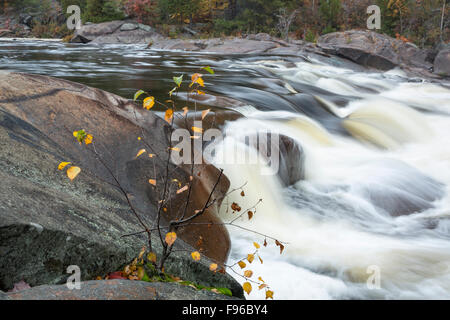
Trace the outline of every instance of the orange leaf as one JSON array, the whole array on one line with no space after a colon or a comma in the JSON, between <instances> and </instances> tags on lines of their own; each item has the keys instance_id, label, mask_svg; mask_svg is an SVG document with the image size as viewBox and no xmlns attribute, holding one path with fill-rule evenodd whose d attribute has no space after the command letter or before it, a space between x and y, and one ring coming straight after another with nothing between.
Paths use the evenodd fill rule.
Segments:
<instances>
[{"instance_id":1,"label":"orange leaf","mask_svg":"<svg viewBox=\"0 0 450 320\"><path fill-rule=\"evenodd\" d=\"M238 264L241 268L242 269L246 267L246 266L245 262L241 261L239 261Z\"/></svg>"},{"instance_id":2,"label":"orange leaf","mask_svg":"<svg viewBox=\"0 0 450 320\"><path fill-rule=\"evenodd\" d=\"M81 169L79 167L73 166L67 170L67 175L72 182L81 171Z\"/></svg>"},{"instance_id":3,"label":"orange leaf","mask_svg":"<svg viewBox=\"0 0 450 320\"><path fill-rule=\"evenodd\" d=\"M91 144L93 140L93 136L89 134L88 133L84 141L86 145L87 145Z\"/></svg>"},{"instance_id":4,"label":"orange leaf","mask_svg":"<svg viewBox=\"0 0 450 320\"><path fill-rule=\"evenodd\" d=\"M170 232L166 234L165 241L166 242L168 246L172 246L175 241L176 241L177 237L176 233L174 232Z\"/></svg>"},{"instance_id":5,"label":"orange leaf","mask_svg":"<svg viewBox=\"0 0 450 320\"><path fill-rule=\"evenodd\" d=\"M267 299L271 298L273 301L273 293L274 295L273 291L269 290L267 290L266 293L266 299Z\"/></svg>"},{"instance_id":6,"label":"orange leaf","mask_svg":"<svg viewBox=\"0 0 450 320\"><path fill-rule=\"evenodd\" d=\"M156 180L154 179L149 179L149 181L148 182L153 185L156 186Z\"/></svg>"},{"instance_id":7,"label":"orange leaf","mask_svg":"<svg viewBox=\"0 0 450 320\"><path fill-rule=\"evenodd\" d=\"M170 124L173 117L173 109L167 109L165 113L165 120Z\"/></svg>"},{"instance_id":8,"label":"orange leaf","mask_svg":"<svg viewBox=\"0 0 450 320\"><path fill-rule=\"evenodd\" d=\"M259 286L259 290L260 290L264 288L268 286L266 284L262 284Z\"/></svg>"},{"instance_id":9,"label":"orange leaf","mask_svg":"<svg viewBox=\"0 0 450 320\"><path fill-rule=\"evenodd\" d=\"M254 259L254 255L252 254L248 254L247 259L249 263L253 263L252 262Z\"/></svg>"}]
</instances>

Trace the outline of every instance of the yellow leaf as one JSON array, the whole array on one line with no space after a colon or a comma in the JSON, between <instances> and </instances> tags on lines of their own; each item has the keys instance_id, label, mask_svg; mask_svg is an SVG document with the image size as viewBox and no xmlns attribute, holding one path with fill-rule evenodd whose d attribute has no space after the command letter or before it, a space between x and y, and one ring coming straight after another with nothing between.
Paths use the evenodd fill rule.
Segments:
<instances>
[{"instance_id":1,"label":"yellow leaf","mask_svg":"<svg viewBox=\"0 0 450 320\"><path fill-rule=\"evenodd\" d=\"M176 182L177 183L180 188L181 186L181 182L177 179L172 179L172 182Z\"/></svg>"},{"instance_id":2,"label":"yellow leaf","mask_svg":"<svg viewBox=\"0 0 450 320\"><path fill-rule=\"evenodd\" d=\"M169 90L169 96L171 97L174 91L176 91L178 87L174 87L170 92Z\"/></svg>"},{"instance_id":3,"label":"yellow leaf","mask_svg":"<svg viewBox=\"0 0 450 320\"><path fill-rule=\"evenodd\" d=\"M91 144L93 140L93 136L89 134L88 133L84 141L86 145L87 145Z\"/></svg>"},{"instance_id":4,"label":"yellow leaf","mask_svg":"<svg viewBox=\"0 0 450 320\"><path fill-rule=\"evenodd\" d=\"M140 259L144 256L146 249L145 245L141 250L139 254L138 259Z\"/></svg>"},{"instance_id":5,"label":"yellow leaf","mask_svg":"<svg viewBox=\"0 0 450 320\"><path fill-rule=\"evenodd\" d=\"M139 268L138 266L137 272L137 276L138 280L140 280L144 277L145 273L145 271L143 267L141 265Z\"/></svg>"},{"instance_id":6,"label":"yellow leaf","mask_svg":"<svg viewBox=\"0 0 450 320\"><path fill-rule=\"evenodd\" d=\"M147 109L148 110L152 108L154 106L155 102L155 98L152 96L150 97L148 97L143 100L143 107Z\"/></svg>"},{"instance_id":7,"label":"yellow leaf","mask_svg":"<svg viewBox=\"0 0 450 320\"><path fill-rule=\"evenodd\" d=\"M170 124L173 117L173 109L167 109L165 113L165 120Z\"/></svg>"},{"instance_id":8,"label":"yellow leaf","mask_svg":"<svg viewBox=\"0 0 450 320\"><path fill-rule=\"evenodd\" d=\"M257 250L258 248L259 250L260 246L258 243L254 242L253 243L253 244Z\"/></svg>"},{"instance_id":9,"label":"yellow leaf","mask_svg":"<svg viewBox=\"0 0 450 320\"><path fill-rule=\"evenodd\" d=\"M58 170L63 170L66 166L70 164L72 162L61 162L58 167Z\"/></svg>"},{"instance_id":10,"label":"yellow leaf","mask_svg":"<svg viewBox=\"0 0 450 320\"><path fill-rule=\"evenodd\" d=\"M192 136L189 138L193 139L197 140L195 139L199 139L202 137L198 136Z\"/></svg>"},{"instance_id":11,"label":"yellow leaf","mask_svg":"<svg viewBox=\"0 0 450 320\"><path fill-rule=\"evenodd\" d=\"M137 159L140 155L141 155L146 152L146 149L143 149L139 150L136 156Z\"/></svg>"},{"instance_id":12,"label":"yellow leaf","mask_svg":"<svg viewBox=\"0 0 450 320\"><path fill-rule=\"evenodd\" d=\"M192 82L195 83L196 83L199 77L200 79L202 75L200 73L196 73L192 75L191 78Z\"/></svg>"},{"instance_id":13,"label":"yellow leaf","mask_svg":"<svg viewBox=\"0 0 450 320\"><path fill-rule=\"evenodd\" d=\"M192 259L196 261L199 261L201 256L200 257L200 253L197 251L193 252L191 254Z\"/></svg>"},{"instance_id":14,"label":"yellow leaf","mask_svg":"<svg viewBox=\"0 0 450 320\"><path fill-rule=\"evenodd\" d=\"M243 285L243 288L245 292L249 295L252 290L252 287L250 283L249 282L245 282Z\"/></svg>"},{"instance_id":15,"label":"yellow leaf","mask_svg":"<svg viewBox=\"0 0 450 320\"><path fill-rule=\"evenodd\" d=\"M238 264L241 268L242 269L246 267L246 265L243 261L239 261Z\"/></svg>"},{"instance_id":16,"label":"yellow leaf","mask_svg":"<svg viewBox=\"0 0 450 320\"><path fill-rule=\"evenodd\" d=\"M156 155L153 154L148 154L149 158L152 158Z\"/></svg>"},{"instance_id":17,"label":"yellow leaf","mask_svg":"<svg viewBox=\"0 0 450 320\"><path fill-rule=\"evenodd\" d=\"M170 232L166 234L165 241L166 242L168 246L172 246L175 241L176 241L177 237L176 233L174 232Z\"/></svg>"},{"instance_id":18,"label":"yellow leaf","mask_svg":"<svg viewBox=\"0 0 450 320\"><path fill-rule=\"evenodd\" d=\"M147 260L152 262L155 263L156 263L157 259L156 254L154 252L150 252L147 256Z\"/></svg>"},{"instance_id":19,"label":"yellow leaf","mask_svg":"<svg viewBox=\"0 0 450 320\"><path fill-rule=\"evenodd\" d=\"M204 87L204 80L200 77L196 80L196 84L197 82L200 86Z\"/></svg>"},{"instance_id":20,"label":"yellow leaf","mask_svg":"<svg viewBox=\"0 0 450 320\"><path fill-rule=\"evenodd\" d=\"M261 264L263 264L263 262L262 258L258 255L259 261L260 259Z\"/></svg>"},{"instance_id":21,"label":"yellow leaf","mask_svg":"<svg viewBox=\"0 0 450 320\"><path fill-rule=\"evenodd\" d=\"M175 193L179 194L187 190L188 190L188 186L187 185L182 188L176 191L178 192Z\"/></svg>"},{"instance_id":22,"label":"yellow leaf","mask_svg":"<svg viewBox=\"0 0 450 320\"><path fill-rule=\"evenodd\" d=\"M172 147L172 148L169 149L175 151L180 151L181 149L176 147Z\"/></svg>"},{"instance_id":23,"label":"yellow leaf","mask_svg":"<svg viewBox=\"0 0 450 320\"><path fill-rule=\"evenodd\" d=\"M274 292L270 290L267 290L266 293L266 299L267 299L271 298L273 301L273 296Z\"/></svg>"},{"instance_id":24,"label":"yellow leaf","mask_svg":"<svg viewBox=\"0 0 450 320\"><path fill-rule=\"evenodd\" d=\"M258 277L258 280L262 282L266 282L260 277Z\"/></svg>"},{"instance_id":25,"label":"yellow leaf","mask_svg":"<svg viewBox=\"0 0 450 320\"><path fill-rule=\"evenodd\" d=\"M206 116L210 111L210 109L208 109L203 111L202 110L201 116L201 118L203 121Z\"/></svg>"},{"instance_id":26,"label":"yellow leaf","mask_svg":"<svg viewBox=\"0 0 450 320\"><path fill-rule=\"evenodd\" d=\"M210 264L209 270L212 271L216 271L218 267L218 265L214 263Z\"/></svg>"},{"instance_id":27,"label":"yellow leaf","mask_svg":"<svg viewBox=\"0 0 450 320\"><path fill-rule=\"evenodd\" d=\"M253 273L251 270L247 270L244 272L244 276L247 278L248 278L252 277Z\"/></svg>"},{"instance_id":28,"label":"yellow leaf","mask_svg":"<svg viewBox=\"0 0 450 320\"><path fill-rule=\"evenodd\" d=\"M81 169L79 167L73 166L71 167L67 170L67 175L71 181L76 178L76 177L81 171Z\"/></svg>"},{"instance_id":29,"label":"yellow leaf","mask_svg":"<svg viewBox=\"0 0 450 320\"><path fill-rule=\"evenodd\" d=\"M254 259L254 255L252 254L248 254L247 259L249 263L253 263L252 262Z\"/></svg>"},{"instance_id":30,"label":"yellow leaf","mask_svg":"<svg viewBox=\"0 0 450 320\"><path fill-rule=\"evenodd\" d=\"M197 94L201 95L205 95L205 92L200 90L197 90Z\"/></svg>"},{"instance_id":31,"label":"yellow leaf","mask_svg":"<svg viewBox=\"0 0 450 320\"><path fill-rule=\"evenodd\" d=\"M202 133L203 131L203 129L201 128L196 127L192 127L193 132L198 133Z\"/></svg>"},{"instance_id":32,"label":"yellow leaf","mask_svg":"<svg viewBox=\"0 0 450 320\"><path fill-rule=\"evenodd\" d=\"M148 182L152 185L156 186L156 180L154 179L149 179L149 181Z\"/></svg>"}]
</instances>

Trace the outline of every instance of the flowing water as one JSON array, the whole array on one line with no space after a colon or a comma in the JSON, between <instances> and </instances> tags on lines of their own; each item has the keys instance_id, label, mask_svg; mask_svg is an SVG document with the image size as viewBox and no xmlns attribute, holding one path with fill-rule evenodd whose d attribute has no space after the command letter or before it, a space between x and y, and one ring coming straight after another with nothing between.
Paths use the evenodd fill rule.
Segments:
<instances>
[{"instance_id":1,"label":"flowing water","mask_svg":"<svg viewBox=\"0 0 450 320\"><path fill-rule=\"evenodd\" d=\"M246 183L244 198L238 192L230 196L244 208L249 208L262 199L252 220L242 219L239 224L288 243L282 255L272 241L260 251L263 265L257 259L250 265L256 277L261 276L271 287L277 299L383 299L450 298L450 90L446 86L409 78L398 69L383 73L365 70L344 60L311 55L299 56L228 56L144 50L142 46L89 46L28 42L0 42L0 69L50 75L80 82L128 97L140 88L161 96L171 89L171 76L196 72L200 66L211 65L217 74L204 76L210 93L230 97L244 102L246 106L228 106L244 114L245 118L226 123L227 136L222 143L221 156L231 158L243 150L233 148L242 133L257 132L263 128L289 137L298 142L303 150L305 178L289 187L284 187L276 175L260 175L261 165L217 163L231 180L234 188ZM230 262L240 259L253 251L253 241L263 242L264 238L231 226L232 248ZM255 289L250 298L264 298L264 292ZM232 214L223 209L221 213L226 220ZM379 275L380 286L373 280L373 275Z\"/></svg>"}]
</instances>

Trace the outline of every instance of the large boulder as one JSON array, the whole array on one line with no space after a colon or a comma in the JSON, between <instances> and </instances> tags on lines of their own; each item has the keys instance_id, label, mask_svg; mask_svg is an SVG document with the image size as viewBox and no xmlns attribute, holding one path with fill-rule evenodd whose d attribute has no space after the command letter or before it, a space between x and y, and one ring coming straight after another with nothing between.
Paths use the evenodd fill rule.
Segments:
<instances>
[{"instance_id":1,"label":"large boulder","mask_svg":"<svg viewBox=\"0 0 450 320\"><path fill-rule=\"evenodd\" d=\"M91 42L99 44L103 44L122 43L127 44L148 43L161 36L150 27L133 21L112 21L96 24L87 24L82 26L74 35L71 40L72 43L84 43Z\"/></svg>"},{"instance_id":2,"label":"large boulder","mask_svg":"<svg viewBox=\"0 0 450 320\"><path fill-rule=\"evenodd\" d=\"M419 49L418 47L411 43L389 37L389 36L371 31L353 30L348 31L331 33L321 36L318 40L317 44L321 49L330 54L335 54L349 59L364 66L371 67L383 70L389 70L395 67L404 65L415 68L420 68L428 70L432 67L431 63L427 61L428 51Z\"/></svg>"},{"instance_id":3,"label":"large boulder","mask_svg":"<svg viewBox=\"0 0 450 320\"><path fill-rule=\"evenodd\" d=\"M92 150L76 142L72 134L74 130L84 129L93 135L96 148L105 163L115 174L143 222L150 226L154 220L159 199L154 188L147 181L166 171L166 157L168 124L153 113L136 106L128 100L106 92L68 81L43 76L1 72L0 78L0 227L0 289L11 289L14 283L23 280L32 285L61 283L67 278L66 269L68 265L79 265L82 269L82 279L88 280L118 269L131 260L148 241L143 233L130 238L122 235L138 232L143 229L130 209L107 169L100 163ZM220 263L227 259L230 241L226 230L215 215L230 182L223 176L213 196L217 200L198 221L204 223L181 230L179 235L205 255ZM209 272L207 258L202 259L202 263L195 263L183 253L193 248L180 239L172 259L167 263L166 270L183 278L211 284L217 281L238 293L240 286L229 277ZM197 165L195 170L204 173L193 178L195 184L188 213L203 207L219 175L218 169L210 165ZM173 188L170 194L172 205L164 216L165 220L173 219L186 202L186 192L178 195ZM80 175L72 182L56 168L61 161L69 161L83 169ZM190 172L169 163L169 169L183 184L190 180ZM143 156L136 158L137 151L143 147L143 141L137 140L138 136L149 142L150 151L158 156L151 158ZM159 238L155 233L152 241L156 251L160 250ZM163 179L158 179L157 188L162 191ZM207 240L200 246L197 242L200 236Z\"/></svg>"},{"instance_id":4,"label":"large boulder","mask_svg":"<svg viewBox=\"0 0 450 320\"><path fill-rule=\"evenodd\" d=\"M440 50L436 57L434 61L434 73L445 76L450 76L450 48L445 48L447 49Z\"/></svg>"},{"instance_id":5,"label":"large boulder","mask_svg":"<svg viewBox=\"0 0 450 320\"><path fill-rule=\"evenodd\" d=\"M103 280L101 281L89 281L80 283L80 289L75 289L71 290L65 285L45 285L34 287L30 289L16 292L6 293L0 296L0 300L101 300L226 300L235 300L236 298L226 296L222 294L216 293L206 290L197 290L188 286L172 283L150 282L122 280Z\"/></svg>"}]
</instances>

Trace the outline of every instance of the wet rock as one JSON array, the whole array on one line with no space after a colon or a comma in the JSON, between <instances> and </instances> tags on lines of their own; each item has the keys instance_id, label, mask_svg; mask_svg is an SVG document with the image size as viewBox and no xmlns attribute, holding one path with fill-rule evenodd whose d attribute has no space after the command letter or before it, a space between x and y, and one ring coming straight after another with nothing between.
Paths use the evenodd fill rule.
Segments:
<instances>
[{"instance_id":1,"label":"wet rock","mask_svg":"<svg viewBox=\"0 0 450 320\"><path fill-rule=\"evenodd\" d=\"M9 300L9 299L6 293L0 290L0 301L3 300Z\"/></svg>"},{"instance_id":2,"label":"wet rock","mask_svg":"<svg viewBox=\"0 0 450 320\"><path fill-rule=\"evenodd\" d=\"M260 33L256 34L251 34L247 36L248 41L249 40L264 41L271 41L273 38L269 34L265 33Z\"/></svg>"},{"instance_id":3,"label":"wet rock","mask_svg":"<svg viewBox=\"0 0 450 320\"><path fill-rule=\"evenodd\" d=\"M85 44L90 42L92 41L87 38L81 35L77 34L76 34L71 38L70 43L81 43Z\"/></svg>"},{"instance_id":4,"label":"wet rock","mask_svg":"<svg viewBox=\"0 0 450 320\"><path fill-rule=\"evenodd\" d=\"M447 48L440 51L439 52L436 57L434 61L434 73L444 76L450 76L450 48Z\"/></svg>"},{"instance_id":5,"label":"wet rock","mask_svg":"<svg viewBox=\"0 0 450 320\"><path fill-rule=\"evenodd\" d=\"M121 238L124 234L134 233L142 230L119 190L111 185L114 181L92 152L75 141L71 132L83 128L94 136L96 147L104 162L113 169L123 187L132 197L133 206L149 226L155 217L159 198L148 181L154 174L165 170L165 161L152 161L149 157L135 158L136 152L143 147L136 137L146 137L152 142L153 152L158 155L164 155L167 148L167 124L151 112L145 112L127 100L106 92L68 81L42 76L0 72L0 193L0 289L9 289L21 279L32 285L63 283L67 277L66 268L70 265L79 265L82 269L82 280L88 280L119 269L133 258L146 243L145 235ZM210 240L202 244L204 258L198 264L181 252L176 252L167 265L166 271L186 279L207 283L220 282L238 294L240 286L229 277L211 273L208 269L208 256L223 262L228 257L229 239L226 229L219 225L208 228L206 224L198 227L187 228L180 233L180 241L176 242L177 248L190 251L194 249L181 240L185 234L185 240L198 249L197 242L200 235ZM195 170L203 170L202 176L195 176L196 189L192 196L192 205L197 209L203 206L218 176L218 169L209 165L199 165ZM215 214L223 196L229 188L229 180L224 176L214 195L219 200L202 218L202 222L211 223L221 222ZM70 161L83 169L80 175L72 182L56 168L61 161ZM167 214L171 219L185 203L186 193L179 195L174 190L171 194L174 211L170 210ZM169 168L184 183L190 180L190 172L170 164ZM156 251L160 250L158 238L155 233L153 241Z\"/></svg>"},{"instance_id":6,"label":"wet rock","mask_svg":"<svg viewBox=\"0 0 450 320\"><path fill-rule=\"evenodd\" d=\"M232 300L237 299L206 290L197 290L188 286L175 283L147 282L140 281L118 280L103 280L101 281L89 281L80 283L80 289L75 289L71 290L65 285L48 285L38 286L30 289L12 293L4 294L3 297L10 300ZM0 294L0 301L2 296Z\"/></svg>"},{"instance_id":7,"label":"wet rock","mask_svg":"<svg viewBox=\"0 0 450 320\"><path fill-rule=\"evenodd\" d=\"M125 23L120 27L120 31L130 31L135 30L139 28L139 25L136 23Z\"/></svg>"},{"instance_id":8,"label":"wet rock","mask_svg":"<svg viewBox=\"0 0 450 320\"><path fill-rule=\"evenodd\" d=\"M76 31L75 35L80 35L87 39L91 40L91 41L100 36L108 35L120 30L121 26L126 22L123 21L110 21L112 22L107 22L96 24L87 24L83 25L80 29Z\"/></svg>"},{"instance_id":9,"label":"wet rock","mask_svg":"<svg viewBox=\"0 0 450 320\"><path fill-rule=\"evenodd\" d=\"M295 141L291 138L283 135L277 135L274 137L278 138L278 142L272 146L274 136L270 133L265 134L267 135L261 134L256 138L249 137L249 145L259 151L260 155L269 161L272 156L272 152L278 155L278 171L277 173L284 186L290 186L304 178L304 155L303 148Z\"/></svg>"},{"instance_id":10,"label":"wet rock","mask_svg":"<svg viewBox=\"0 0 450 320\"><path fill-rule=\"evenodd\" d=\"M364 66L376 68L382 70L389 70L397 66L405 65L411 67L429 69L433 66L427 60L428 52L420 49L414 44L395 39L385 35L370 31L354 30L332 33L321 36L318 41L318 47L330 54L338 55L349 59Z\"/></svg>"}]
</instances>

